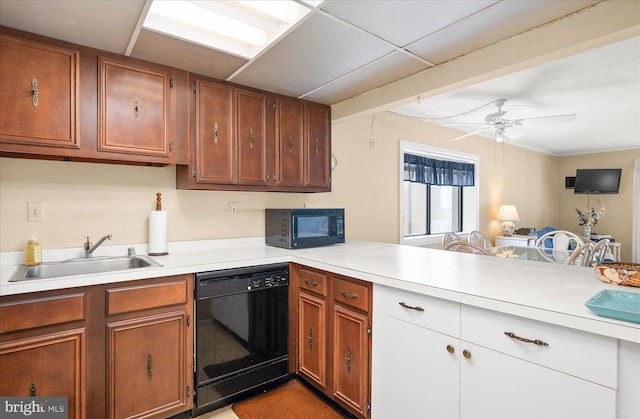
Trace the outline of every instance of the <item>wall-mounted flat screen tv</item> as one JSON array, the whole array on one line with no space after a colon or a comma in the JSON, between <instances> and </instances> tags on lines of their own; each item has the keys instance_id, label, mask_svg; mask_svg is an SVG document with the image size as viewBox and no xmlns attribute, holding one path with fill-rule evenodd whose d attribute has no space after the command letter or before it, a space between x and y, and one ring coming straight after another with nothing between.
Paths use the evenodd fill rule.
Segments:
<instances>
[{"instance_id":1,"label":"wall-mounted flat screen tv","mask_svg":"<svg viewBox=\"0 0 640 419\"><path fill-rule=\"evenodd\" d=\"M577 169L574 191L575 194L618 194L620 179L622 169Z\"/></svg>"}]
</instances>

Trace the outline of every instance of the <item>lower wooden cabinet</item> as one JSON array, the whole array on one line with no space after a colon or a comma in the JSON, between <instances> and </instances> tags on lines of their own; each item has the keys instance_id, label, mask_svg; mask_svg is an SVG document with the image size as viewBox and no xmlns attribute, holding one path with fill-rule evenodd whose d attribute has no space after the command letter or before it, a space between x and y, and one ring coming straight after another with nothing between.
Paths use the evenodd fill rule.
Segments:
<instances>
[{"instance_id":1,"label":"lower wooden cabinet","mask_svg":"<svg viewBox=\"0 0 640 419\"><path fill-rule=\"evenodd\" d=\"M186 316L185 310L117 322L107 324L108 369L107 374L108 386L107 391L109 418L146 417L172 409L183 410L187 403L187 392L185 368Z\"/></svg>"},{"instance_id":2,"label":"lower wooden cabinet","mask_svg":"<svg viewBox=\"0 0 640 419\"><path fill-rule=\"evenodd\" d=\"M21 397L38 396L68 397L69 418L165 418L192 409L193 383L193 331L191 327L191 318L193 311L193 284L191 274L170 277L92 286L73 289L0 297L0 395Z\"/></svg>"},{"instance_id":3,"label":"lower wooden cabinet","mask_svg":"<svg viewBox=\"0 0 640 419\"><path fill-rule=\"evenodd\" d=\"M51 333L0 343L0 374L3 378L0 382L0 395L20 397L34 396L41 397L67 397L68 418L83 418L85 409L85 328L64 331Z\"/></svg>"},{"instance_id":4,"label":"lower wooden cabinet","mask_svg":"<svg viewBox=\"0 0 640 419\"><path fill-rule=\"evenodd\" d=\"M371 302L371 284L362 281L296 265L292 272L298 295L297 371L299 375L356 416L366 418L370 416Z\"/></svg>"}]
</instances>

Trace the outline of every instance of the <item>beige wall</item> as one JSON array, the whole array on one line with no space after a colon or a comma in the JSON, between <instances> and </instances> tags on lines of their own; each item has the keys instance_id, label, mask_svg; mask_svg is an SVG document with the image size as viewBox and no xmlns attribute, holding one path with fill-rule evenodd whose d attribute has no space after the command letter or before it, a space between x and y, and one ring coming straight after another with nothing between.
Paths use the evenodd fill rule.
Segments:
<instances>
[{"instance_id":1,"label":"beige wall","mask_svg":"<svg viewBox=\"0 0 640 419\"><path fill-rule=\"evenodd\" d=\"M553 187L560 189L557 224L559 228L581 233L584 228L578 225L575 208L586 210L588 198L591 207L600 208L604 206L606 210L604 215L592 229L592 231L604 234L611 234L614 239L622 244L622 261L631 261L632 239L633 193L633 186L634 160L640 157L640 147L639 149L614 152L572 156L559 159L559 176ZM564 177L569 176L575 176L576 169L591 169L594 168L622 168L619 195L575 195L572 190L563 189Z\"/></svg>"},{"instance_id":2,"label":"beige wall","mask_svg":"<svg viewBox=\"0 0 640 419\"><path fill-rule=\"evenodd\" d=\"M345 207L347 215L346 231L348 238L398 243L399 238L399 140L407 140L477 155L480 159L480 230L492 237L501 233L495 216L500 205L506 203L517 205L520 217L517 226L543 227L548 225L579 232L574 208L586 206L585 197L564 189L564 177L574 175L576 168L623 167L620 194L602 197L608 210L595 231L610 233L623 244L623 258L630 261L633 181L631 177L634 158L640 157L640 150L559 158L508 145L503 149L493 141L480 137L471 137L457 142L448 142L458 134L450 129L387 113L378 113L372 126L372 117L357 117L333 125L333 151L338 161L333 173L333 189L331 193L307 194L200 191L175 190L175 166L161 168L1 158L0 166L0 251L20 251L31 234L36 232L45 248L81 247L85 235L95 239L107 233L113 234L112 244L146 243L148 238L148 214L154 208L156 191L163 193L163 208L169 212L169 241L263 236L264 232L264 207ZM27 222L27 205L29 201L44 202L45 222ZM239 215L232 216L227 205L230 201L239 202Z\"/></svg>"}]
</instances>

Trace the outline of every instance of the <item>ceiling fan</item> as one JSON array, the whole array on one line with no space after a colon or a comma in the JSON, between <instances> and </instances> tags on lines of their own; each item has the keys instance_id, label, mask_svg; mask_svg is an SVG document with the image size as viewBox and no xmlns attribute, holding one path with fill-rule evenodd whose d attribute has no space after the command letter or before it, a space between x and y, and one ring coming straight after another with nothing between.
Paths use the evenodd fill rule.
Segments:
<instances>
[{"instance_id":1,"label":"ceiling fan","mask_svg":"<svg viewBox=\"0 0 640 419\"><path fill-rule=\"evenodd\" d=\"M475 122L460 122L444 124L446 126L467 126L482 125L482 128L452 139L448 141L455 141L490 130L494 130L495 134L495 138L497 142L502 142L506 139L514 140L522 137L526 134L514 127L538 123L570 122L576 120L577 114L570 114L543 116L526 118L524 116L533 108L526 106L516 105L508 110L502 110L507 99L499 99L491 103L497 107L497 111L489 114L485 118L485 122L481 123Z\"/></svg>"}]
</instances>

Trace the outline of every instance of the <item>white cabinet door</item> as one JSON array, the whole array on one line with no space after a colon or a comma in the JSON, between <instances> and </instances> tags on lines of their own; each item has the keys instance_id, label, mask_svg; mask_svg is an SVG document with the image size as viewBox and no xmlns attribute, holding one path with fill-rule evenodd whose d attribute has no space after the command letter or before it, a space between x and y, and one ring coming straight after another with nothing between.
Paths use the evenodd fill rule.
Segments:
<instances>
[{"instance_id":1,"label":"white cabinet door","mask_svg":"<svg viewBox=\"0 0 640 419\"><path fill-rule=\"evenodd\" d=\"M373 326L372 369L372 418L408 419L413 418L458 418L459 395L459 340L397 319L378 312L374 312ZM449 344L453 354L447 350Z\"/></svg>"},{"instance_id":2,"label":"white cabinet door","mask_svg":"<svg viewBox=\"0 0 640 419\"><path fill-rule=\"evenodd\" d=\"M466 418L599 418L613 418L616 414L616 394L615 390L544 367L475 345L462 341L461 350L469 350L470 358L461 357L460 376L460 418Z\"/></svg>"}]
</instances>

